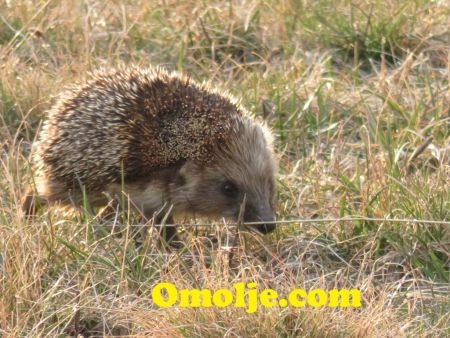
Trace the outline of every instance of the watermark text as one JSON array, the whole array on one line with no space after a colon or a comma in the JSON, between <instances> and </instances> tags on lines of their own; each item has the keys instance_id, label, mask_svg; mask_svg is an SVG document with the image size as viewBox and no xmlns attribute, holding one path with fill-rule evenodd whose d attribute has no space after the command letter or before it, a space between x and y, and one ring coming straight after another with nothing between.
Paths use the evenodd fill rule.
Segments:
<instances>
[{"instance_id":1,"label":"watermark text","mask_svg":"<svg viewBox=\"0 0 450 338\"><path fill-rule=\"evenodd\" d=\"M156 285L152 290L152 298L154 303L160 307L169 307L173 306L186 307L208 307L215 306L220 308L222 307L233 306L239 308L245 308L247 313L253 313L257 311L259 304L264 307L268 308L278 306L283 308L288 306L297 307L303 307L307 306L316 307L361 307L360 289L332 289L327 291L320 289L315 289L307 291L303 289L295 289L289 292L286 298L279 297L278 292L272 289L258 290L256 282L234 284L232 290L226 289L221 289L213 291L206 289L182 289L178 290L175 285L171 283L164 282Z\"/></svg>"}]
</instances>

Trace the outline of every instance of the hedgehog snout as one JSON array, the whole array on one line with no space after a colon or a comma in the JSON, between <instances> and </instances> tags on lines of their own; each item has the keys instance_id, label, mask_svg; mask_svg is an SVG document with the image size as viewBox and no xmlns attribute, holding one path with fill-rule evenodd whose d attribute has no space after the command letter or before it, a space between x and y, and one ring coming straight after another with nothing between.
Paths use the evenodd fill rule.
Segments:
<instances>
[{"instance_id":1,"label":"hedgehog snout","mask_svg":"<svg viewBox=\"0 0 450 338\"><path fill-rule=\"evenodd\" d=\"M275 221L275 217L273 214L272 216L268 216L263 218L259 218L258 222L268 222L263 224L253 225L252 227L263 234L267 234L275 230L277 224L273 223Z\"/></svg>"},{"instance_id":2,"label":"hedgehog snout","mask_svg":"<svg viewBox=\"0 0 450 338\"><path fill-rule=\"evenodd\" d=\"M263 234L267 234L275 230L276 226L275 220L276 220L274 211L270 208L261 208L257 209L250 206L246 211L244 215L244 222L268 222L266 223L250 225L250 227L254 229Z\"/></svg>"}]
</instances>

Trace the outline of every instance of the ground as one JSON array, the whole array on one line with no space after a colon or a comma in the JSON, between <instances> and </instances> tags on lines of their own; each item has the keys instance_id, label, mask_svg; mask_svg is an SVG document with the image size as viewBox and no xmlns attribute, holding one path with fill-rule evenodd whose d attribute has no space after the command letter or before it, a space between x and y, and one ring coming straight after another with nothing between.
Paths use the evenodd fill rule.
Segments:
<instances>
[{"instance_id":1,"label":"ground","mask_svg":"<svg viewBox=\"0 0 450 338\"><path fill-rule=\"evenodd\" d=\"M238 1L20 1L2 1L0 10L0 336L121 335L167 337L443 337L449 334L450 310L449 270L450 262L450 88L450 7L447 1L404 0ZM276 137L277 156L280 163L277 198L278 220L283 221L272 235L259 236L215 220L201 220L211 226L191 227L200 220L179 220L184 226L185 249L167 250L151 236L140 247L131 239L140 220L126 212L118 214L116 234L111 233L111 221L102 221L88 208L81 214L54 208L40 210L37 217L27 221L20 209L20 200L31 177L30 148L43 119L60 91L95 69L133 63L142 66L151 64L186 73L198 81L207 81L234 94L251 113L266 119ZM302 307L259 307L255 313L247 314L244 308L162 308L153 303L150 290L159 282L171 282L179 288L231 288L235 282L256 282L259 289L270 288L285 296L293 289L360 289L362 306L358 308Z\"/></svg>"}]
</instances>

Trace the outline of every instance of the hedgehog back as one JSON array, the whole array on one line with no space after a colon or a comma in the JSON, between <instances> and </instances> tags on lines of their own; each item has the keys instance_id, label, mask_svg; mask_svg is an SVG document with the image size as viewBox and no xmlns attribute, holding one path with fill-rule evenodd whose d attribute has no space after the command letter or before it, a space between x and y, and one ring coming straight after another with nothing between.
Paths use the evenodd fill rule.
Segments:
<instances>
[{"instance_id":1,"label":"hedgehog back","mask_svg":"<svg viewBox=\"0 0 450 338\"><path fill-rule=\"evenodd\" d=\"M150 175L154 171L190 159L207 162L211 156L211 149L218 143L226 142L238 118L241 114L241 110L231 97L211 89L204 85L199 85L190 79L174 73L170 74L162 70L150 68L144 70L132 68L98 73L84 84L76 87L65 93L51 111L42 131L38 148L38 158L42 168L48 176L69 188L74 188L84 185L91 190L103 190L108 183L120 182L123 176L128 181L139 180Z\"/></svg>"}]
</instances>

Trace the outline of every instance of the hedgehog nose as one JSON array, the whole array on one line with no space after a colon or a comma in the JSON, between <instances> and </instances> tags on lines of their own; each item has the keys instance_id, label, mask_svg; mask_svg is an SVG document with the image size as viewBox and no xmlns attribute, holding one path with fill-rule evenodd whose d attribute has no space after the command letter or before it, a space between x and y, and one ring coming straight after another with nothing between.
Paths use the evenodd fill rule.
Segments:
<instances>
[{"instance_id":1,"label":"hedgehog nose","mask_svg":"<svg viewBox=\"0 0 450 338\"><path fill-rule=\"evenodd\" d=\"M267 222L268 223L254 225L253 227L257 230L263 234L267 234L275 230L276 226L275 222L274 224L275 218L274 214L269 216L263 217L258 217L259 219L259 221Z\"/></svg>"}]
</instances>

